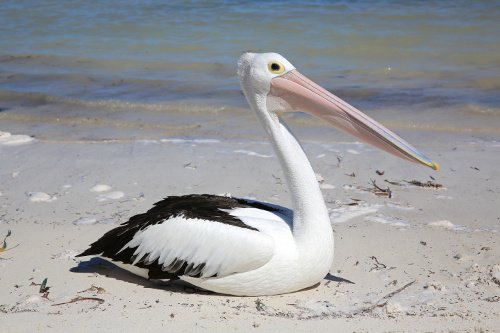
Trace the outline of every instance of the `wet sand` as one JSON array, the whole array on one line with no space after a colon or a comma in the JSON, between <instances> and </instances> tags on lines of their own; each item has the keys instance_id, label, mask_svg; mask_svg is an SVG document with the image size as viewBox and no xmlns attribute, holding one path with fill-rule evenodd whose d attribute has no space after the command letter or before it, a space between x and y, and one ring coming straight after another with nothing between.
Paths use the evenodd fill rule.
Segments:
<instances>
[{"instance_id":1,"label":"wet sand","mask_svg":"<svg viewBox=\"0 0 500 333\"><path fill-rule=\"evenodd\" d=\"M135 214L145 211L164 196L194 193L230 194L286 205L290 203L279 165L252 114L246 109L225 110L187 107L184 113L164 111L132 117L133 107L125 113L111 112L104 117L90 117L76 107L63 113L45 109L43 122L18 107L15 113L0 112L0 130L25 137L0 136L0 242L8 234L5 251L0 253L0 332L53 331L57 332L98 330L119 331L171 330L177 332L208 331L280 331L329 330L367 332L498 332L500 309L500 209L499 135L491 131L449 131L405 126L396 129L402 136L441 164L441 171L437 172L397 159L358 143L306 118L289 118L290 125L301 140L321 183L335 232L335 258L331 272L333 276L310 289L286 295L269 297L234 297L197 291L185 286L156 284L132 275L98 259L73 257L105 232ZM395 119L388 117L384 121L390 125ZM46 289L40 286L46 278Z\"/></svg>"}]
</instances>

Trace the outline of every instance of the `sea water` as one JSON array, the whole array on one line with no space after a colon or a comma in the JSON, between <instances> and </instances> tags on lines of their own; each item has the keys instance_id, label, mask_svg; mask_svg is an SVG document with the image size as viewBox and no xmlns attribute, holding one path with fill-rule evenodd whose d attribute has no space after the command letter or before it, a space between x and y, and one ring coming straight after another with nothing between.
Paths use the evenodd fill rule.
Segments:
<instances>
[{"instance_id":1,"label":"sea water","mask_svg":"<svg viewBox=\"0 0 500 333\"><path fill-rule=\"evenodd\" d=\"M21 0L0 2L0 110L7 111L11 101L24 101L32 106L57 100L65 100L98 103L101 109L120 103L139 103L144 106L171 103L246 106L236 76L236 60L243 51L263 52L274 51L283 54L303 73L350 102L363 109L397 108L402 113L442 108L448 111L441 116L447 119L458 113L468 115L486 124L497 123L492 128L500 127L500 3L496 1L274 1L146 1L128 0L92 1Z\"/></svg>"}]
</instances>

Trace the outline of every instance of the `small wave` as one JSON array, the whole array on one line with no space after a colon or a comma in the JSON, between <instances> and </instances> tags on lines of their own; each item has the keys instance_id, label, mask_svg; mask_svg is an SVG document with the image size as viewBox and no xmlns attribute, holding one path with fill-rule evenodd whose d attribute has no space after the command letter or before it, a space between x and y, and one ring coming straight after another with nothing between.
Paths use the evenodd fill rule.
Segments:
<instances>
[{"instance_id":1,"label":"small wave","mask_svg":"<svg viewBox=\"0 0 500 333\"><path fill-rule=\"evenodd\" d=\"M57 55L43 54L5 54L0 56L0 64L8 65L14 68L20 68L33 67L50 69L57 72L66 72L96 70L103 70L115 72L125 71L130 72L134 70L139 70L145 73L155 73L159 72L163 73L168 70L206 72L216 74L220 76L227 77L234 76L236 72L235 64L229 65L213 62L189 62L184 59L180 62L164 61L151 61L124 59L101 59L86 57L73 57ZM163 50L170 53L173 50Z\"/></svg>"},{"instance_id":2,"label":"small wave","mask_svg":"<svg viewBox=\"0 0 500 333\"><path fill-rule=\"evenodd\" d=\"M163 143L185 144L209 144L220 143L220 140L216 139L195 139L175 138L169 138L167 139L160 139L159 141Z\"/></svg>"},{"instance_id":3,"label":"small wave","mask_svg":"<svg viewBox=\"0 0 500 333\"><path fill-rule=\"evenodd\" d=\"M500 116L500 107L489 106L474 104L465 104L461 109L462 112L473 115L494 116Z\"/></svg>"},{"instance_id":4,"label":"small wave","mask_svg":"<svg viewBox=\"0 0 500 333\"><path fill-rule=\"evenodd\" d=\"M2 111L8 110L8 108L17 106L28 107L33 107L54 104L65 106L69 108L82 107L82 108L98 110L133 110L149 112L167 113L171 112L192 113L215 113L227 111L231 111L246 112L242 108L217 105L206 105L183 103L173 103L169 102L159 103L150 103L132 102L121 100L111 99L91 100L56 96L47 94L27 92L5 91L0 90L0 98L3 104Z\"/></svg>"},{"instance_id":5,"label":"small wave","mask_svg":"<svg viewBox=\"0 0 500 333\"><path fill-rule=\"evenodd\" d=\"M264 158L270 158L273 156L271 155L267 155L258 153L253 151L243 150L234 150L233 152L235 153L248 155L251 156L259 157Z\"/></svg>"}]
</instances>

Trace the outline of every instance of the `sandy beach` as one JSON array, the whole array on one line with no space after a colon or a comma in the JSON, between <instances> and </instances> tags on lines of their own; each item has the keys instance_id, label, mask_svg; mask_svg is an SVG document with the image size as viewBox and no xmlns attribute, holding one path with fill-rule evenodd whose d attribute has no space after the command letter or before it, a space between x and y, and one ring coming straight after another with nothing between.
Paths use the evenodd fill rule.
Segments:
<instances>
[{"instance_id":1,"label":"sandy beach","mask_svg":"<svg viewBox=\"0 0 500 333\"><path fill-rule=\"evenodd\" d=\"M310 330L351 332L497 332L499 326L500 304L499 196L500 188L498 161L500 141L495 132L480 133L399 128L398 132L442 165L439 173L398 159L358 143L311 119L289 117L288 122L301 140L316 172L328 206L335 234L335 258L330 277L311 289L285 295L269 297L234 297L199 291L180 285L160 285L135 276L97 258L74 258L77 254L108 230L168 195L195 193L226 194L288 205L289 200L280 167L250 110L184 106L184 118L179 118L179 106L140 114L141 118L119 122L117 112L99 118L78 116L90 111L75 107L62 116L44 112L45 124L42 128L32 109L13 104L1 115L0 157L0 241L10 233L0 254L0 332L11 332L162 331L188 332L199 331L301 331Z\"/></svg>"}]
</instances>

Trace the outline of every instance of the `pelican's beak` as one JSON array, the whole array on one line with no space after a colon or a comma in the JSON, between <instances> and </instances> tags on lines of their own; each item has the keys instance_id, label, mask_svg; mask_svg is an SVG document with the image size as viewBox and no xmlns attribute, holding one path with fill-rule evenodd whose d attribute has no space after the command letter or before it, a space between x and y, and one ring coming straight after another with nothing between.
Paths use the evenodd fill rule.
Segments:
<instances>
[{"instance_id":1,"label":"pelican's beak","mask_svg":"<svg viewBox=\"0 0 500 333\"><path fill-rule=\"evenodd\" d=\"M367 143L371 144L392 154L410 161L423 164L435 170L439 170L439 165L427 157L397 135L382 125L301 74L296 69L271 79L271 87L269 96L283 100L293 110L306 112L315 116L354 136Z\"/></svg>"}]
</instances>

